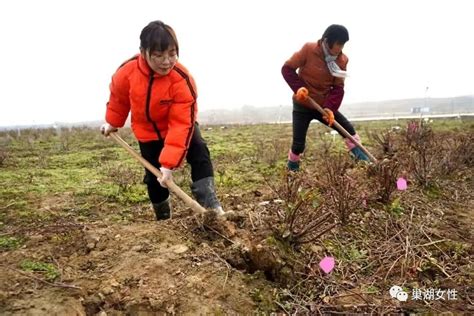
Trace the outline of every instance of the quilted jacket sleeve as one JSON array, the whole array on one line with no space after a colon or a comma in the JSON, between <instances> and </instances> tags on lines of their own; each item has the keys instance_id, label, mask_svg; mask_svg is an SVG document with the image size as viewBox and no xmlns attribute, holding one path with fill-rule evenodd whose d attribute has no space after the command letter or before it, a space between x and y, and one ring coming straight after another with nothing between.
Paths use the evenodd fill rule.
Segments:
<instances>
[{"instance_id":1,"label":"quilted jacket sleeve","mask_svg":"<svg viewBox=\"0 0 474 316\"><path fill-rule=\"evenodd\" d=\"M129 86L129 82L127 72L125 67L120 67L117 71L113 76L109 87L110 89L110 96L107 105L105 121L115 127L123 127L128 116L130 109Z\"/></svg>"}]
</instances>

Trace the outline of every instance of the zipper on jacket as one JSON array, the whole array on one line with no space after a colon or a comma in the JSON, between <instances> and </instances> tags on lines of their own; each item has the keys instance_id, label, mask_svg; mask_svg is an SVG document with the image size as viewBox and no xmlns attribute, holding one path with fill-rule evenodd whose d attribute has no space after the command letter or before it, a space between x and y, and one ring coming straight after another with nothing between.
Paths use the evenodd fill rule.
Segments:
<instances>
[{"instance_id":1,"label":"zipper on jacket","mask_svg":"<svg viewBox=\"0 0 474 316\"><path fill-rule=\"evenodd\" d=\"M161 141L162 139L162 137L158 128L156 124L156 122L152 121L150 114L150 107L151 95L152 87L154 80L154 78L153 73L151 73L149 78L149 82L148 86L146 102L146 113L147 119L152 125L154 129L157 134L159 140Z\"/></svg>"},{"instance_id":2,"label":"zipper on jacket","mask_svg":"<svg viewBox=\"0 0 474 316\"><path fill-rule=\"evenodd\" d=\"M194 111L196 103L196 100L197 96L191 83L189 76L183 71L177 67L176 66L172 68L181 76L185 79L188 87L193 97L194 101L191 106L191 111L190 116L191 122L194 122ZM188 134L186 138L187 150L186 149L179 161L178 166L181 165L181 164L185 157L190 145L191 138L193 134L194 130L194 123L193 125L189 130Z\"/></svg>"}]
</instances>

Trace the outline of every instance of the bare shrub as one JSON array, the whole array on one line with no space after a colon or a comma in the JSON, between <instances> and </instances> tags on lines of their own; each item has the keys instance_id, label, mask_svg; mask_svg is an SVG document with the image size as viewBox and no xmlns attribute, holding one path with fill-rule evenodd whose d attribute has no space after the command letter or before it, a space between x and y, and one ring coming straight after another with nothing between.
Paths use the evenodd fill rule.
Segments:
<instances>
[{"instance_id":1,"label":"bare shrub","mask_svg":"<svg viewBox=\"0 0 474 316\"><path fill-rule=\"evenodd\" d=\"M273 167L286 153L288 149L288 144L285 142L283 142L279 139L274 139L270 142L266 142L260 139L254 141L255 146L255 150L254 154L252 158L252 162L262 162L267 164Z\"/></svg>"},{"instance_id":2,"label":"bare shrub","mask_svg":"<svg viewBox=\"0 0 474 316\"><path fill-rule=\"evenodd\" d=\"M435 140L433 131L429 126L421 121L420 123L413 121L408 124L405 134L405 139L407 148L408 160L411 173L417 182L421 185L427 187L436 183L438 174L437 172L440 164L439 155L439 147Z\"/></svg>"},{"instance_id":3,"label":"bare shrub","mask_svg":"<svg viewBox=\"0 0 474 316\"><path fill-rule=\"evenodd\" d=\"M191 181L191 169L189 165L185 165L184 167L177 170L178 171L173 172L173 180L176 184L178 186L181 188L185 188L189 186L189 182Z\"/></svg>"},{"instance_id":4,"label":"bare shrub","mask_svg":"<svg viewBox=\"0 0 474 316\"><path fill-rule=\"evenodd\" d=\"M306 181L307 177L302 173L296 174L286 173L284 181L277 186L273 186L267 181L269 185L281 200L285 201L285 209L279 208L276 211L280 224L280 228L276 233L278 237L289 242L289 244L297 247L303 244L314 242L324 234L332 229L336 226L334 214L329 211L320 200L320 195L314 188L312 183Z\"/></svg>"},{"instance_id":5,"label":"bare shrub","mask_svg":"<svg viewBox=\"0 0 474 316\"><path fill-rule=\"evenodd\" d=\"M383 133L372 132L368 132L369 139L375 143L381 150L384 156L391 157L395 154L396 150L395 143L395 138L393 132L389 131L387 131Z\"/></svg>"},{"instance_id":6,"label":"bare shrub","mask_svg":"<svg viewBox=\"0 0 474 316\"><path fill-rule=\"evenodd\" d=\"M105 174L113 183L117 184L119 189L119 193L123 193L129 191L131 187L139 182L140 177L139 173L131 168L125 164L120 163L115 165L111 164L105 165L104 170Z\"/></svg>"},{"instance_id":7,"label":"bare shrub","mask_svg":"<svg viewBox=\"0 0 474 316\"><path fill-rule=\"evenodd\" d=\"M9 145L10 145L12 141L12 137L7 133L0 133L0 167L4 166L6 161L8 158L10 154Z\"/></svg>"},{"instance_id":8,"label":"bare shrub","mask_svg":"<svg viewBox=\"0 0 474 316\"><path fill-rule=\"evenodd\" d=\"M392 194L396 189L396 182L398 178L400 169L400 164L395 160L390 160L386 159L378 163L370 166L367 170L367 176L375 179L372 189L376 196L378 201L385 203L390 202Z\"/></svg>"},{"instance_id":9,"label":"bare shrub","mask_svg":"<svg viewBox=\"0 0 474 316\"><path fill-rule=\"evenodd\" d=\"M353 165L353 162L345 155L340 154L338 155L333 155L322 165L322 171L319 175L321 184L324 189L324 197L327 202L327 207L336 211L338 215L339 220L343 225L347 224L350 214L362 205L365 196L360 191L359 185L354 177L350 175L349 170Z\"/></svg>"},{"instance_id":10,"label":"bare shrub","mask_svg":"<svg viewBox=\"0 0 474 316\"><path fill-rule=\"evenodd\" d=\"M58 134L59 142L58 147L60 151L65 152L66 152L70 150L71 138L71 132L65 129L58 128Z\"/></svg>"},{"instance_id":11,"label":"bare shrub","mask_svg":"<svg viewBox=\"0 0 474 316\"><path fill-rule=\"evenodd\" d=\"M447 135L443 137L444 141L444 152L446 153L441 161L440 170L441 174L448 175L456 171L460 170L464 167L470 168L474 166L474 134L462 134L452 137Z\"/></svg>"},{"instance_id":12,"label":"bare shrub","mask_svg":"<svg viewBox=\"0 0 474 316\"><path fill-rule=\"evenodd\" d=\"M459 142L457 147L454 151L454 155L458 156L460 161L467 167L472 168L470 167L474 167L474 133L470 133L462 136L458 138L458 142Z\"/></svg>"},{"instance_id":13,"label":"bare shrub","mask_svg":"<svg viewBox=\"0 0 474 316\"><path fill-rule=\"evenodd\" d=\"M265 149L265 144L263 140L259 139L254 141L255 149L255 150L251 158L252 163L256 163L264 161L263 160Z\"/></svg>"},{"instance_id":14,"label":"bare shrub","mask_svg":"<svg viewBox=\"0 0 474 316\"><path fill-rule=\"evenodd\" d=\"M46 168L49 166L51 159L50 153L45 151L46 150L38 150L37 153L37 165L42 168Z\"/></svg>"},{"instance_id":15,"label":"bare shrub","mask_svg":"<svg viewBox=\"0 0 474 316\"><path fill-rule=\"evenodd\" d=\"M416 121L414 120L407 123L407 127L405 132L404 134L406 142L406 143L410 148L414 145L416 146L420 141L421 140L425 139L431 135L432 133L431 129L424 124L423 125L423 121Z\"/></svg>"},{"instance_id":16,"label":"bare shrub","mask_svg":"<svg viewBox=\"0 0 474 316\"><path fill-rule=\"evenodd\" d=\"M243 156L244 156L242 152L234 151L228 150L230 151L225 152L220 158L224 161L227 161L228 163L237 164L242 160Z\"/></svg>"},{"instance_id":17,"label":"bare shrub","mask_svg":"<svg viewBox=\"0 0 474 316\"><path fill-rule=\"evenodd\" d=\"M5 164L5 162L9 156L9 153L7 149L5 148L0 148L0 167L3 167Z\"/></svg>"},{"instance_id":18,"label":"bare shrub","mask_svg":"<svg viewBox=\"0 0 474 316\"><path fill-rule=\"evenodd\" d=\"M444 176L463 169L465 167L472 167L474 160L474 135L459 133L458 134L437 132L436 135L429 126L422 122L409 122L407 130L403 133L405 144L400 153L398 153L400 162L406 161L408 169L417 183L425 187L430 187L437 184L441 176Z\"/></svg>"},{"instance_id":19,"label":"bare shrub","mask_svg":"<svg viewBox=\"0 0 474 316\"><path fill-rule=\"evenodd\" d=\"M217 186L222 186L231 187L238 183L239 183L239 181L236 176L236 173L231 170L221 159L213 161L215 182Z\"/></svg>"},{"instance_id":20,"label":"bare shrub","mask_svg":"<svg viewBox=\"0 0 474 316\"><path fill-rule=\"evenodd\" d=\"M33 136L29 135L28 137L27 135L27 145L28 143L27 147L29 149L27 150L34 151L35 147L35 138Z\"/></svg>"},{"instance_id":21,"label":"bare shrub","mask_svg":"<svg viewBox=\"0 0 474 316\"><path fill-rule=\"evenodd\" d=\"M328 137L328 135L324 133L319 133L319 139L317 151L319 157L324 160L331 155L331 150L333 147L333 141L332 137Z\"/></svg>"},{"instance_id":22,"label":"bare shrub","mask_svg":"<svg viewBox=\"0 0 474 316\"><path fill-rule=\"evenodd\" d=\"M279 236L293 245L299 245L314 242L339 224L346 225L349 221L349 215L364 204L365 195L354 177L349 173L354 164L346 155L331 155L320 168L321 172L316 176L309 176L302 171L297 173L286 172L284 181L276 186L271 184L267 179L268 184L281 200L285 201L285 208L279 208L275 211L279 219L281 229L277 232Z\"/></svg>"}]
</instances>

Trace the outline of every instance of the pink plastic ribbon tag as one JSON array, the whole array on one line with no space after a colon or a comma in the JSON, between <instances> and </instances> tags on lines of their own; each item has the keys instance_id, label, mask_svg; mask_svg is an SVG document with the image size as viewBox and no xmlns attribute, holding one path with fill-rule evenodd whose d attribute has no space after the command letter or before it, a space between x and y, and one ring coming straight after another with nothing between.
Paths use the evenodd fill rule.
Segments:
<instances>
[{"instance_id":1,"label":"pink plastic ribbon tag","mask_svg":"<svg viewBox=\"0 0 474 316\"><path fill-rule=\"evenodd\" d=\"M335 265L335 259L332 257L324 257L319 264L320 268L326 273L330 273L333 269Z\"/></svg>"},{"instance_id":2,"label":"pink plastic ribbon tag","mask_svg":"<svg viewBox=\"0 0 474 316\"><path fill-rule=\"evenodd\" d=\"M400 177L397 181L397 189L401 191L406 190L407 188L407 181L402 177Z\"/></svg>"}]
</instances>

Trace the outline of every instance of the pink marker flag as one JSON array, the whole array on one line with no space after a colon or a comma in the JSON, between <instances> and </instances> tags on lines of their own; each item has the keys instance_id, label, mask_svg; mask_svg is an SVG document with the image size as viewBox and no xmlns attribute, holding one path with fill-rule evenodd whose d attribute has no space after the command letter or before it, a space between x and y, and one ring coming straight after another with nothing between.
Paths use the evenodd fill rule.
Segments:
<instances>
[{"instance_id":1,"label":"pink marker flag","mask_svg":"<svg viewBox=\"0 0 474 316\"><path fill-rule=\"evenodd\" d=\"M326 273L328 273L332 271L335 265L335 259L332 257L324 257L319 264L320 268Z\"/></svg>"},{"instance_id":2,"label":"pink marker flag","mask_svg":"<svg viewBox=\"0 0 474 316\"><path fill-rule=\"evenodd\" d=\"M407 181L402 177L400 177L397 181L397 189L401 191L406 190L407 188Z\"/></svg>"}]
</instances>

